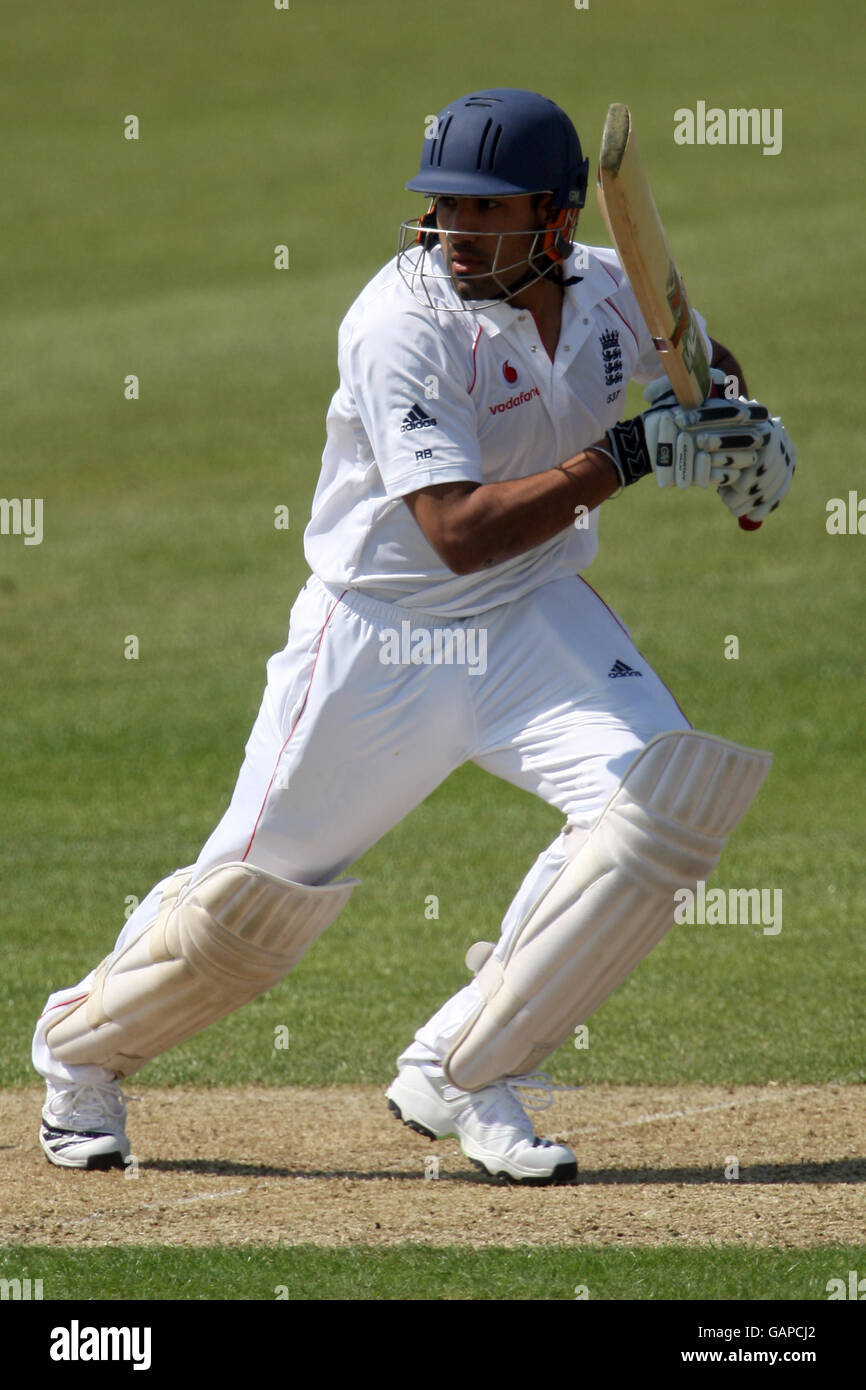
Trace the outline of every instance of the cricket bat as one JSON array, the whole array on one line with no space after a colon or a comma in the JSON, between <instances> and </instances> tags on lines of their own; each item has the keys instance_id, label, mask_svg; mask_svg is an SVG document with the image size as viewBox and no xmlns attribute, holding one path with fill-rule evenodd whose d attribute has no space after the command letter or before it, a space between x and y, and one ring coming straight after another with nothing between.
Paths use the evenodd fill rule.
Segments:
<instances>
[{"instance_id":1,"label":"cricket bat","mask_svg":"<svg viewBox=\"0 0 866 1390\"><path fill-rule=\"evenodd\" d=\"M617 251L666 374L681 405L690 409L703 403L711 386L710 365L700 331L689 305L685 287L669 245L639 151L628 106L616 102L609 107L602 134L597 187L599 206L614 246ZM741 517L738 522L743 530L756 530L761 524Z\"/></svg>"}]
</instances>

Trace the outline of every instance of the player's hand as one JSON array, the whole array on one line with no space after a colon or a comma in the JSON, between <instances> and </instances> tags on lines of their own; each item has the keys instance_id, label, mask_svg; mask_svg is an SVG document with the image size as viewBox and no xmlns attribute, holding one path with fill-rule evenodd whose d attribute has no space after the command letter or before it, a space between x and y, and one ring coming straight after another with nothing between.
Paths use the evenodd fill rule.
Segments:
<instances>
[{"instance_id":1,"label":"player's hand","mask_svg":"<svg viewBox=\"0 0 866 1390\"><path fill-rule=\"evenodd\" d=\"M698 407L690 409L679 406L666 376L649 384L643 393L651 408L642 417L656 479L660 487L706 487L731 481L737 474L757 465L759 450L769 441L769 410L759 402L740 398L709 397ZM724 373L714 368L710 378L717 389L725 383Z\"/></svg>"},{"instance_id":2,"label":"player's hand","mask_svg":"<svg viewBox=\"0 0 866 1390\"><path fill-rule=\"evenodd\" d=\"M719 484L719 496L735 517L758 523L778 507L790 488L796 466L797 450L788 436L780 417L768 417L766 442L759 448L753 463L747 463L747 453L738 454L726 463L715 457L709 482ZM676 397L666 376L649 383L643 394L652 407L673 410L677 409ZM725 373L719 369L712 369L711 376L715 389L720 392L727 380ZM660 486L670 486L656 472ZM679 486L690 485L675 479ZM748 405L757 406L759 402L749 401ZM709 485L701 480L699 485ZM741 405L745 398L738 398Z\"/></svg>"},{"instance_id":3,"label":"player's hand","mask_svg":"<svg viewBox=\"0 0 866 1390\"><path fill-rule=\"evenodd\" d=\"M730 481L738 473L757 465L759 451L771 437L769 410L758 402L709 398L692 410L678 405L667 378L663 377L650 384L643 393L651 408L637 417L620 423L607 432L607 442L624 487L653 471L660 487L706 487Z\"/></svg>"},{"instance_id":4,"label":"player's hand","mask_svg":"<svg viewBox=\"0 0 866 1390\"><path fill-rule=\"evenodd\" d=\"M792 485L798 452L787 434L780 418L774 417L770 419L771 437L758 453L756 463L747 469L732 471L730 476L721 480L719 496L736 518L745 517L748 521L759 522L777 508Z\"/></svg>"}]
</instances>

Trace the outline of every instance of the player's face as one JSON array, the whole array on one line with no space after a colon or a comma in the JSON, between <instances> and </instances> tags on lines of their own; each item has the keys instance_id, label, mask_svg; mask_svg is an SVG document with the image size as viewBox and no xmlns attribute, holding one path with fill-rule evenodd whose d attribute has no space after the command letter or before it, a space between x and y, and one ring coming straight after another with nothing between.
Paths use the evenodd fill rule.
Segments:
<instances>
[{"instance_id":1,"label":"player's face","mask_svg":"<svg viewBox=\"0 0 866 1390\"><path fill-rule=\"evenodd\" d=\"M531 194L497 199L450 196L439 196L436 201L436 223L447 268L458 294L464 299L488 299L501 295L502 289L518 283L526 275L528 258L537 245L534 228L541 227Z\"/></svg>"}]
</instances>

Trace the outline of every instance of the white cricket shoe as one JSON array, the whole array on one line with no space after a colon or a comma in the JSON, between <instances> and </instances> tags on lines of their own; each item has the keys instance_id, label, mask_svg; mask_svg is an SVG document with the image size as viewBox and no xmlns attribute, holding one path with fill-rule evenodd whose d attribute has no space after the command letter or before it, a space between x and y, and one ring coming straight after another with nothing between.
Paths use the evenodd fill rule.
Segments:
<instances>
[{"instance_id":1,"label":"white cricket shoe","mask_svg":"<svg viewBox=\"0 0 866 1390\"><path fill-rule=\"evenodd\" d=\"M117 1081L96 1084L82 1084L59 1087L49 1082L46 1103L43 1109L40 1144L49 1161L58 1166L90 1170L123 1167L130 1151L130 1144L125 1133L126 1099Z\"/></svg>"},{"instance_id":2,"label":"white cricket shoe","mask_svg":"<svg viewBox=\"0 0 866 1390\"><path fill-rule=\"evenodd\" d=\"M386 1093L390 1110L406 1125L431 1139L453 1136L457 1138L466 1157L490 1176L499 1180L539 1186L574 1182L577 1175L577 1161L573 1152L564 1145L536 1137L532 1124L508 1082L501 1081L474 1092L462 1091L448 1083L438 1069L432 1073L418 1065L404 1066Z\"/></svg>"}]
</instances>

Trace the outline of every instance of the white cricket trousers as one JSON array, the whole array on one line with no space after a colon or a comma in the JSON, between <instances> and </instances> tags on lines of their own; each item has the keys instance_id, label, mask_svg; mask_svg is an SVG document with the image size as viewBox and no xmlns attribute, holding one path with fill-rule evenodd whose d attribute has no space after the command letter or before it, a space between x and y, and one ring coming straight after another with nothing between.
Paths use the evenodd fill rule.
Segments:
<instances>
[{"instance_id":1,"label":"white cricket trousers","mask_svg":"<svg viewBox=\"0 0 866 1390\"><path fill-rule=\"evenodd\" d=\"M468 619L438 618L374 599L361 591L331 589L312 576L293 605L287 646L267 664L267 685L229 807L197 859L196 877L222 862L243 861L295 882L321 884L335 879L467 760L557 807L575 832L589 832L638 752L658 733L691 727L673 697L634 646L620 621L587 583L577 576L550 582L518 600ZM442 1060L449 1044L481 999L471 980L419 1030L400 1062ZM35 1069L55 1083L104 1081L109 1073L95 1066L66 1066L53 1057L43 1035L54 1009L88 992L92 971L81 983L51 994L33 1040ZM509 938L561 867L566 854L560 834L531 867L503 920L497 954L504 955ZM166 878L154 887L123 926L116 949L147 928L156 914ZM493 924L477 922L477 937L490 937Z\"/></svg>"}]
</instances>

